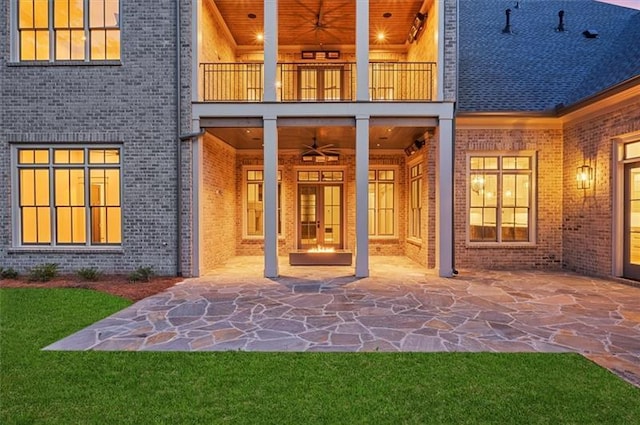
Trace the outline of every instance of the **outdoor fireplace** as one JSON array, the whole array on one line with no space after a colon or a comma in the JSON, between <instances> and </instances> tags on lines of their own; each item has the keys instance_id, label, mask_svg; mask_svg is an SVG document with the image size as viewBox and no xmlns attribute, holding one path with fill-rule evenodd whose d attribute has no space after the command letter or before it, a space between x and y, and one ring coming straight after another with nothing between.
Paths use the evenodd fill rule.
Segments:
<instances>
[{"instance_id":1,"label":"outdoor fireplace","mask_svg":"<svg viewBox=\"0 0 640 425\"><path fill-rule=\"evenodd\" d=\"M307 250L302 250L294 252L290 252L289 257L289 261L290 265L308 266L317 265L333 265L350 266L352 263L352 253L330 247L317 246Z\"/></svg>"}]
</instances>

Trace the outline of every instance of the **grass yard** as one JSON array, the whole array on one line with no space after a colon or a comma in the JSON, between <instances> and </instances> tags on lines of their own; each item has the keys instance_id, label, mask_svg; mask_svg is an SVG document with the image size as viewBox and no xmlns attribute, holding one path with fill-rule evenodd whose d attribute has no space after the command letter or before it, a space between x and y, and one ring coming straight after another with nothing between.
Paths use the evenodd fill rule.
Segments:
<instances>
[{"instance_id":1,"label":"grass yard","mask_svg":"<svg viewBox=\"0 0 640 425\"><path fill-rule=\"evenodd\" d=\"M214 353L102 352L43 352L41 348L128 305L128 301L98 292L76 289L1 289L0 294L0 424L147 424L247 423L255 424L386 424L465 423L587 424L591 423L624 424L640 423L640 390L578 355L565 354L411 353L259 353L237 352Z\"/></svg>"}]
</instances>

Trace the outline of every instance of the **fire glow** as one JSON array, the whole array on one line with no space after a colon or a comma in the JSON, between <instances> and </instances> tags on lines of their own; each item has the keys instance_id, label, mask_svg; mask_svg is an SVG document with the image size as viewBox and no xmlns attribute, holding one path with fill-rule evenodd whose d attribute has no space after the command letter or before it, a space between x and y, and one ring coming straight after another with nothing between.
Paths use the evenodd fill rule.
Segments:
<instances>
[{"instance_id":1,"label":"fire glow","mask_svg":"<svg viewBox=\"0 0 640 425\"><path fill-rule=\"evenodd\" d=\"M316 246L315 248L312 248L307 251L307 252L314 253L330 253L335 252L335 248L331 247Z\"/></svg>"}]
</instances>

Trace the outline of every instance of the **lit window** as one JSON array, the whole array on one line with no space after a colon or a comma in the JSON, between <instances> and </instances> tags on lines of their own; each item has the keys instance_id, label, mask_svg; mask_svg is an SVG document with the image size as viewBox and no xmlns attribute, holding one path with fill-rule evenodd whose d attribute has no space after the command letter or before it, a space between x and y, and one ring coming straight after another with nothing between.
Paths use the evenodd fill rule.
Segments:
<instances>
[{"instance_id":1,"label":"lit window","mask_svg":"<svg viewBox=\"0 0 640 425\"><path fill-rule=\"evenodd\" d=\"M20 237L20 244L25 245L93 245L120 244L122 235L121 212L120 148L73 148L19 148L17 154Z\"/></svg>"},{"instance_id":2,"label":"lit window","mask_svg":"<svg viewBox=\"0 0 640 425\"><path fill-rule=\"evenodd\" d=\"M263 213L264 209L263 198L263 186L264 174L262 170L245 170L246 190L245 231L247 237L264 237L264 220ZM278 170L278 215L277 219L278 223L278 233L280 236L282 227L281 210L281 172Z\"/></svg>"},{"instance_id":3,"label":"lit window","mask_svg":"<svg viewBox=\"0 0 640 425\"><path fill-rule=\"evenodd\" d=\"M410 167L410 178L409 211L409 237L418 239L421 238L421 230L422 196L423 164L417 164Z\"/></svg>"},{"instance_id":4,"label":"lit window","mask_svg":"<svg viewBox=\"0 0 640 425\"><path fill-rule=\"evenodd\" d=\"M368 219L370 236L391 236L395 235L395 170L369 170L369 215Z\"/></svg>"},{"instance_id":5,"label":"lit window","mask_svg":"<svg viewBox=\"0 0 640 425\"><path fill-rule=\"evenodd\" d=\"M532 206L533 156L496 155L474 156L469 158L469 242L531 242Z\"/></svg>"},{"instance_id":6,"label":"lit window","mask_svg":"<svg viewBox=\"0 0 640 425\"><path fill-rule=\"evenodd\" d=\"M16 0L18 9L18 34L20 50L19 59L23 61L54 61L115 60L120 59L120 22L119 18L120 4L119 0Z\"/></svg>"}]
</instances>

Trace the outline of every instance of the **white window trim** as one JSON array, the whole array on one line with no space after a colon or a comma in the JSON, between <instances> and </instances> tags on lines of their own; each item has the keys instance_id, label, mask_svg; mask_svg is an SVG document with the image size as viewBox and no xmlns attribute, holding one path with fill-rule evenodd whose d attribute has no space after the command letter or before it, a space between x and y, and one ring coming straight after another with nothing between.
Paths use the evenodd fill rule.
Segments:
<instances>
[{"instance_id":1,"label":"white window trim","mask_svg":"<svg viewBox=\"0 0 640 425\"><path fill-rule=\"evenodd\" d=\"M260 236L258 235L248 235L247 232L247 171L264 171L264 165L242 165L242 186L241 190L242 204L242 240L264 240L264 234ZM279 201L280 205L280 218L281 224L280 233L278 233L278 240L285 240L285 207L284 209L286 195L283 184L284 180L284 174L281 168L278 166L278 172L282 174L282 179L277 183L280 187L280 197Z\"/></svg>"},{"instance_id":2,"label":"white window trim","mask_svg":"<svg viewBox=\"0 0 640 425\"><path fill-rule=\"evenodd\" d=\"M122 23L122 1L119 0L119 12L118 29L120 32L120 59L91 60L91 55L89 13L89 0L83 0L85 13L84 14L84 36L86 41L84 47L85 52L83 60L55 60L55 40L54 19L53 13L49 13L49 60L28 60L22 61L20 58L20 47L18 5L18 0L10 0L9 22L10 24L10 48L9 63L41 65L46 64L71 64L78 63L107 64L120 63L122 59L122 36L123 32ZM53 0L48 0L49 11L53 11Z\"/></svg>"},{"instance_id":3,"label":"white window trim","mask_svg":"<svg viewBox=\"0 0 640 425\"><path fill-rule=\"evenodd\" d=\"M507 248L511 247L518 248L537 247L537 222L538 218L537 207L537 200L538 196L537 187L537 151L526 150L528 151L475 151L467 152L465 162L465 188L464 192L465 200L465 224L466 246L470 248ZM521 242L512 241L504 242L482 242L470 240L470 197L468 192L470 185L470 158L476 156L496 156L501 157L506 156L529 157L531 160L531 179L530 206L529 241Z\"/></svg>"},{"instance_id":4,"label":"white window trim","mask_svg":"<svg viewBox=\"0 0 640 425\"><path fill-rule=\"evenodd\" d=\"M393 182L394 186L394 210L393 214L394 218L394 227L392 235L370 235L368 236L370 240L395 240L399 239L398 231L399 225L399 183L400 185L399 176L399 166L395 165L390 166L388 165L374 165L369 165L369 171L394 171L394 178ZM386 181L382 181L384 184ZM377 182L381 181L375 180Z\"/></svg>"},{"instance_id":5,"label":"white window trim","mask_svg":"<svg viewBox=\"0 0 640 425\"><path fill-rule=\"evenodd\" d=\"M22 144L11 144L11 171L10 175L11 193L12 244L11 251L36 251L41 252L48 251L63 252L112 251L121 252L124 241L124 185L123 172L124 168L123 157L123 146L119 144L98 144L94 145L84 144L58 144L54 143L44 144ZM57 245L56 240L56 234L55 221L51 223L52 231L50 244L22 244L21 231L22 227L20 209L18 153L20 149L36 150L41 149L53 149L118 149L120 153L120 162L117 167L120 171L120 202L121 224L121 235L119 244L91 244L91 233L88 230L85 244L69 244ZM55 203L51 201L51 209L55 208ZM50 200L53 201L53 191L50 195Z\"/></svg>"}]
</instances>

